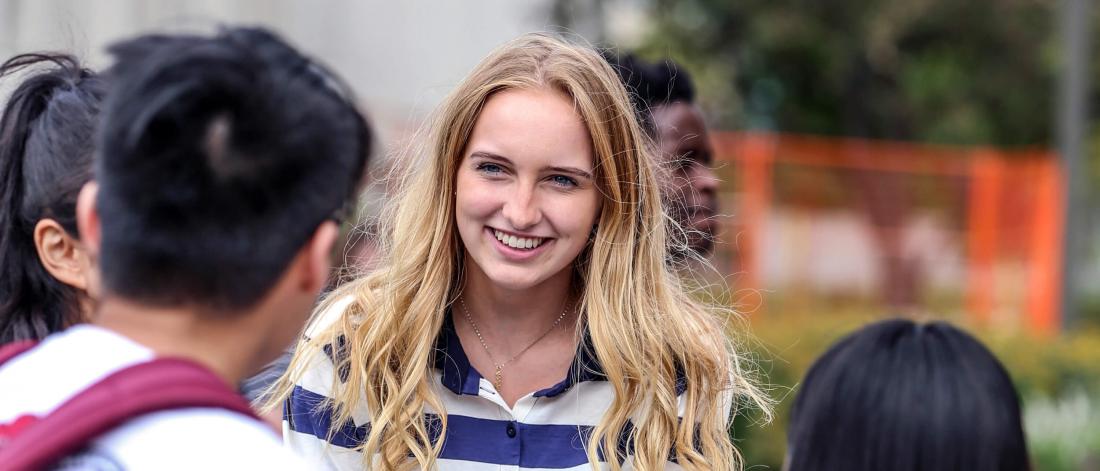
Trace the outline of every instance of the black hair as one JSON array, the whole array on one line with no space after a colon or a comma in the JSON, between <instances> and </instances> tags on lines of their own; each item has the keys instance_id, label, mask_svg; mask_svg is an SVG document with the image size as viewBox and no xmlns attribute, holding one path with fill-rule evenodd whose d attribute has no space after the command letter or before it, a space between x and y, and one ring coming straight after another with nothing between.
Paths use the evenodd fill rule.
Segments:
<instances>
[{"instance_id":1,"label":"black hair","mask_svg":"<svg viewBox=\"0 0 1100 471\"><path fill-rule=\"evenodd\" d=\"M266 29L226 27L213 37L190 35L148 35L113 45L109 50L116 60L109 72L112 86L102 120L96 174L100 187L96 201L101 223L100 271L106 293L161 306L193 305L220 310L237 310L255 304L273 285L318 226L348 206L361 180L371 148L371 132L345 86L334 75Z\"/></svg>"},{"instance_id":2,"label":"black hair","mask_svg":"<svg viewBox=\"0 0 1100 471\"><path fill-rule=\"evenodd\" d=\"M619 76L626 88L631 94L632 101L639 119L646 131L653 135L654 127L650 112L652 108L677 102L695 103L695 88L690 74L674 60L667 59L654 63L650 63L631 53L617 54L611 51L604 51L603 55Z\"/></svg>"},{"instance_id":3,"label":"black hair","mask_svg":"<svg viewBox=\"0 0 1100 471\"><path fill-rule=\"evenodd\" d=\"M56 221L71 235L76 236L75 201L82 186L91 178L94 132L105 88L102 79L70 55L58 53L34 53L15 56L0 65L0 78L28 69L46 66L27 75L9 97L0 120L0 279L0 343L43 337L81 319L80 300L84 294L51 276L40 262L33 238L33 232L38 221L48 218Z\"/></svg>"},{"instance_id":4,"label":"black hair","mask_svg":"<svg viewBox=\"0 0 1100 471\"><path fill-rule=\"evenodd\" d=\"M991 352L971 336L943 322L919 324L906 320L889 320L870 325L836 343L810 368L793 407L788 437L790 471L873 470L912 471L923 470L952 471L1024 471L1030 468L1021 420L1018 394L1007 372Z\"/></svg>"}]
</instances>

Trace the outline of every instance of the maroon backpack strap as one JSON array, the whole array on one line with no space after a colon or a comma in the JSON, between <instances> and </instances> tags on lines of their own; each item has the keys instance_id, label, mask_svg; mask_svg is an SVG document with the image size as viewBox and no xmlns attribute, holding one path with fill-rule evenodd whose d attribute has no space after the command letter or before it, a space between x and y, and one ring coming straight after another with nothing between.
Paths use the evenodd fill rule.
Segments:
<instances>
[{"instance_id":1,"label":"maroon backpack strap","mask_svg":"<svg viewBox=\"0 0 1100 471\"><path fill-rule=\"evenodd\" d=\"M83 449L94 439L130 420L149 413L184 408L219 408L239 413L259 421L247 402L221 379L204 367L191 361L171 358L162 358L128 367L109 375L68 400L52 412L20 432L0 447L0 462L5 470L35 470L44 468Z\"/></svg>"},{"instance_id":2,"label":"maroon backpack strap","mask_svg":"<svg viewBox=\"0 0 1100 471\"><path fill-rule=\"evenodd\" d=\"M36 346L38 342L35 340L23 340L13 342L0 346L0 366L6 363L10 360L26 352Z\"/></svg>"}]
</instances>

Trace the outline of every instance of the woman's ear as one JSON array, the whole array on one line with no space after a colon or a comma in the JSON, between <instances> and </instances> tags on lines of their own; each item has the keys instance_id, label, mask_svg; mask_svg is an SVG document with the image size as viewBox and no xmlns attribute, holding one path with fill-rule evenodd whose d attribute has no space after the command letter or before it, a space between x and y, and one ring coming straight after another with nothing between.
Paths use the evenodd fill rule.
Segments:
<instances>
[{"instance_id":1,"label":"woman's ear","mask_svg":"<svg viewBox=\"0 0 1100 471\"><path fill-rule=\"evenodd\" d=\"M66 231L58 222L52 219L42 219L36 223L33 233L33 237L39 261L50 275L63 283L83 291L87 291L89 287L89 281L87 275L89 268L88 259L80 242Z\"/></svg>"},{"instance_id":2,"label":"woman's ear","mask_svg":"<svg viewBox=\"0 0 1100 471\"><path fill-rule=\"evenodd\" d=\"M95 203L99 186L93 180L83 186L77 198L76 214L79 237L90 259L95 260L98 254L100 243L100 222L97 208Z\"/></svg>"}]
</instances>

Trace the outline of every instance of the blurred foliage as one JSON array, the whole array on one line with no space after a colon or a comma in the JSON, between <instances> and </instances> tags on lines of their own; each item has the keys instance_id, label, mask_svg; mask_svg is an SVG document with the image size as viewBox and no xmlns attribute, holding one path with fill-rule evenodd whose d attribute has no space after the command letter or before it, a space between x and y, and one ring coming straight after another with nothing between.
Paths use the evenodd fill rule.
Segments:
<instances>
[{"instance_id":1,"label":"blurred foliage","mask_svg":"<svg viewBox=\"0 0 1100 471\"><path fill-rule=\"evenodd\" d=\"M652 0L652 25L639 50L651 57L669 56L685 64L698 80L702 103L721 119L720 127L765 129L792 132L961 144L990 144L1008 146L1047 144L1052 139L1058 38L1054 26L1057 2L1046 0L980 0L961 2L950 0L858 0L815 2L796 0Z\"/></svg>"},{"instance_id":2,"label":"blurred foliage","mask_svg":"<svg viewBox=\"0 0 1100 471\"><path fill-rule=\"evenodd\" d=\"M1025 415L1026 430L1034 463L1040 463L1040 470L1094 470L1100 467L1100 395L1092 394L1082 388L1078 388L1057 399L1049 399L1045 397L1033 397L1027 404Z\"/></svg>"},{"instance_id":3,"label":"blurred foliage","mask_svg":"<svg viewBox=\"0 0 1100 471\"><path fill-rule=\"evenodd\" d=\"M1009 371L1023 399L1030 451L1038 471L1080 470L1085 460L1100 460L1100 430L1095 419L1100 417L1100 331L1076 331L1054 338L1040 338L1021 331L1011 332L977 328L967 325L964 319L947 319L977 336L997 355ZM749 348L764 381L771 386L772 396L779 401L775 422L763 425L752 411L735 421L733 434L746 459L747 469L780 469L786 449L785 431L798 383L814 360L835 341L865 324L881 318L866 303L836 304L823 308L798 301L799 305L769 306L768 313L784 312L757 318L751 326L756 342ZM1063 420L1066 415L1072 415L1076 420Z\"/></svg>"}]
</instances>

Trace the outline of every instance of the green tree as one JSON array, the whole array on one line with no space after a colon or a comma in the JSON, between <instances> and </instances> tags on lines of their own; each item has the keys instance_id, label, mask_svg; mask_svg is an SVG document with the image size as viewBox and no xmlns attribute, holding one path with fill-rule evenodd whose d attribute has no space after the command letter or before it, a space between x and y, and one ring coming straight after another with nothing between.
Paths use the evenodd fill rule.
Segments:
<instances>
[{"instance_id":1,"label":"green tree","mask_svg":"<svg viewBox=\"0 0 1100 471\"><path fill-rule=\"evenodd\" d=\"M653 0L653 28L640 49L649 56L669 55L682 61L700 76L703 101L722 108L717 115L725 127L766 129L779 131L958 144L987 144L1010 146L1049 144L1051 140L1055 71L1054 1L1036 0L914 0L900 1L878 0L817 1L795 0Z\"/></svg>"}]
</instances>

